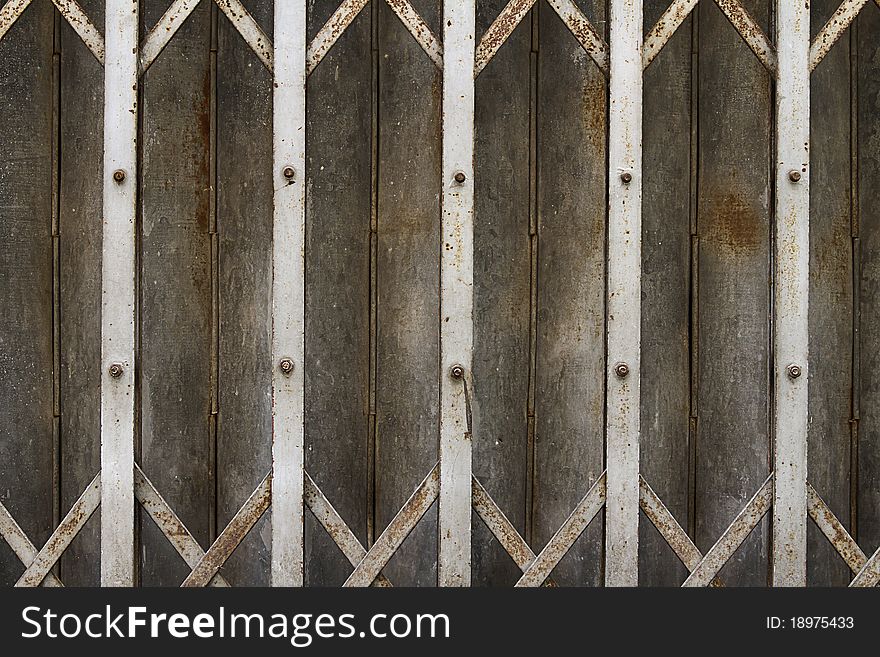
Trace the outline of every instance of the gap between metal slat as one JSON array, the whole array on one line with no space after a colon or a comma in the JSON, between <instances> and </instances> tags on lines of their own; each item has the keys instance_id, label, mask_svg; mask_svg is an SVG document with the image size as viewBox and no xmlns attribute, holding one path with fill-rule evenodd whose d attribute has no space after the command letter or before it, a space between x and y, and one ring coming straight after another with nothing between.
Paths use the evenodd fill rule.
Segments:
<instances>
[{"instance_id":1,"label":"gap between metal slat","mask_svg":"<svg viewBox=\"0 0 880 657\"><path fill-rule=\"evenodd\" d=\"M395 516L361 561L360 561L342 586L346 587L369 587L394 554L438 497L440 486L440 465L438 461L430 472Z\"/></svg>"},{"instance_id":2,"label":"gap between metal slat","mask_svg":"<svg viewBox=\"0 0 880 657\"><path fill-rule=\"evenodd\" d=\"M771 473L759 489L718 540L706 554L684 582L682 587L696 587L707 586L767 513L772 503L773 493L773 474Z\"/></svg>"},{"instance_id":3,"label":"gap between metal slat","mask_svg":"<svg viewBox=\"0 0 880 657\"><path fill-rule=\"evenodd\" d=\"M809 204L810 76L809 70L810 16L808 3L777 0L776 28L778 52L776 95L776 124L774 301L773 305L775 398L774 409L774 488L772 527L772 586L806 586L807 565L807 473L809 301Z\"/></svg>"},{"instance_id":4,"label":"gap between metal slat","mask_svg":"<svg viewBox=\"0 0 880 657\"><path fill-rule=\"evenodd\" d=\"M609 94L607 284L606 309L606 390L605 421L607 494L605 520L605 586L637 586L638 580L639 460L640 422L641 294L642 262L641 254L642 168L642 3L629 0L612 0L610 6L610 59Z\"/></svg>"},{"instance_id":5,"label":"gap between metal slat","mask_svg":"<svg viewBox=\"0 0 880 657\"><path fill-rule=\"evenodd\" d=\"M532 587L541 585L606 503L606 471L597 480L528 568L516 584L516 587Z\"/></svg>"},{"instance_id":6,"label":"gap between metal slat","mask_svg":"<svg viewBox=\"0 0 880 657\"><path fill-rule=\"evenodd\" d=\"M305 357L305 229L306 69L306 0L275 0L274 19L273 147L272 336L271 357L272 385L272 471L271 576L273 586L302 586L304 582L303 476Z\"/></svg>"},{"instance_id":7,"label":"gap between metal slat","mask_svg":"<svg viewBox=\"0 0 880 657\"><path fill-rule=\"evenodd\" d=\"M205 586L216 574L229 557L269 507L271 503L271 472L262 481L214 542L182 584L183 587L196 587Z\"/></svg>"},{"instance_id":8,"label":"gap between metal slat","mask_svg":"<svg viewBox=\"0 0 880 657\"><path fill-rule=\"evenodd\" d=\"M16 583L16 587L35 587L40 585L46 577L67 548L94 513L101 503L101 476L100 471L85 489L36 556Z\"/></svg>"},{"instance_id":9,"label":"gap between metal slat","mask_svg":"<svg viewBox=\"0 0 880 657\"><path fill-rule=\"evenodd\" d=\"M105 47L104 38L79 5L73 0L51 0L60 13L67 21L95 57L99 63L104 64L105 56Z\"/></svg>"},{"instance_id":10,"label":"gap between metal slat","mask_svg":"<svg viewBox=\"0 0 880 657\"><path fill-rule=\"evenodd\" d=\"M440 472L438 586L469 586L471 575L471 498L472 456L468 395L474 389L471 373L473 353L474 190L474 106L475 0L443 3L444 49L442 92L442 168L440 284L440 310L438 318L440 341L440 418Z\"/></svg>"},{"instance_id":11,"label":"gap between metal slat","mask_svg":"<svg viewBox=\"0 0 880 657\"><path fill-rule=\"evenodd\" d=\"M194 569L205 555L204 551L183 523L136 463L135 468L135 497L163 534L186 563L190 569ZM209 582L209 586L225 587L229 586L225 579L218 573Z\"/></svg>"}]
</instances>

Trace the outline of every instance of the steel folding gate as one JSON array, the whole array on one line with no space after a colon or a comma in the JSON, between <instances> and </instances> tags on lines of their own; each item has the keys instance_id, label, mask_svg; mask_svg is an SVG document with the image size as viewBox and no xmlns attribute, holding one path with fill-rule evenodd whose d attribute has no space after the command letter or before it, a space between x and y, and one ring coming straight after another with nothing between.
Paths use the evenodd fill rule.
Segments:
<instances>
[{"instance_id":1,"label":"steel folding gate","mask_svg":"<svg viewBox=\"0 0 880 657\"><path fill-rule=\"evenodd\" d=\"M268 508L273 506L271 575L273 585L302 586L304 581L303 514L307 506L353 565L345 586L391 585L382 570L435 500L439 500L438 578L440 586L468 586L471 581L471 522L474 509L523 573L516 586L540 586L600 510L605 509L605 583L614 587L638 584L638 510L645 513L690 572L684 586L720 585L719 570L772 508L772 581L775 586L805 586L807 517L811 517L855 574L852 586L874 586L880 579L880 549L868 558L807 481L807 429L810 74L869 0L846 0L810 44L808 1L777 0L775 46L738 0L714 0L776 82L774 349L773 471L710 550L703 555L639 472L642 148L642 75L699 1L674 0L657 24L643 36L642 0L610 0L610 39L607 44L572 0L547 1L609 81L606 397L605 420L607 468L537 556L471 472L471 400L473 344L474 172L474 81L538 0L511 0L479 42L475 43L475 0L446 1L441 43L407 0L385 0L442 73L442 235L440 316L440 458L372 546L366 550L304 468L304 391L306 80L369 0L344 0L310 44L306 35L306 0L275 0L274 34L270 40L238 0L214 0L273 77L274 191L272 318L272 469L207 551L203 550L135 461L135 233L137 182L138 82L200 1L176 0L140 43L138 0L107 0L104 36L73 0L52 0L104 68L104 106L101 436L101 470L39 550L0 503L0 533L26 567L18 585L61 585L52 568L88 519L101 506L101 581L104 586L131 586L135 581L135 505L140 503L191 569L183 586L227 585L219 569ZM1 39L32 0L9 0L0 11Z\"/></svg>"}]
</instances>

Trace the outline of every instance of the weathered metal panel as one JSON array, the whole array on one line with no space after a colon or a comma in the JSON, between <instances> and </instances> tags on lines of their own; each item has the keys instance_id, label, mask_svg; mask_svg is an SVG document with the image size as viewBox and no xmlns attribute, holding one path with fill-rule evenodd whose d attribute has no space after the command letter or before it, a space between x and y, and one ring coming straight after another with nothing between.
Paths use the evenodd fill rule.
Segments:
<instances>
[{"instance_id":1,"label":"weathered metal panel","mask_svg":"<svg viewBox=\"0 0 880 657\"><path fill-rule=\"evenodd\" d=\"M379 126L377 195L378 209L376 265L377 288L375 474L375 525L373 538L377 539L437 460L439 431L439 286L441 164L440 142L442 75L387 4L378 6L378 100ZM397 586L436 585L437 538L436 511L429 511L384 571ZM413 5L438 34L440 1L422 0Z\"/></svg>"},{"instance_id":2,"label":"weathered metal panel","mask_svg":"<svg viewBox=\"0 0 880 657\"><path fill-rule=\"evenodd\" d=\"M195 10L181 30L142 78L140 226L139 232L140 360L140 465L198 541L206 546L214 537L215 459L211 407L214 359L212 332L212 233L214 229L213 205L211 103L214 82L211 67L211 6L206 3ZM140 582L146 586L177 586L190 571L175 557L172 545L144 515L140 522ZM161 18L162 4L150 3L143 6L143 25L152 25Z\"/></svg>"},{"instance_id":3,"label":"weathered metal panel","mask_svg":"<svg viewBox=\"0 0 880 657\"><path fill-rule=\"evenodd\" d=\"M53 11L45 5L31 6L0 40L0 118L4 126L0 146L0 261L0 399L0 500L39 549L56 524L55 461L53 359L53 169L52 118L56 100L53 90ZM0 585L13 585L24 569L8 545L0 538Z\"/></svg>"},{"instance_id":4,"label":"weathered metal panel","mask_svg":"<svg viewBox=\"0 0 880 657\"><path fill-rule=\"evenodd\" d=\"M102 282L101 427L101 502L102 514L101 537L101 582L103 586L132 586L135 582L134 509L134 485L135 415L138 366L135 353L136 291L136 199L138 183L137 148L138 126L138 63L139 5L126 0L107 0L105 24L107 62L104 68L104 128Z\"/></svg>"},{"instance_id":5,"label":"weathered metal panel","mask_svg":"<svg viewBox=\"0 0 880 657\"><path fill-rule=\"evenodd\" d=\"M532 16L527 14L476 79L474 265L474 346L472 407L474 472L520 534L525 535L529 478L529 395L531 348L530 322L531 316L533 185L534 168L532 122L534 118L532 88L534 82ZM473 585L512 585L521 573L489 530L474 515L473 526ZM488 28L507 4L506 0L494 0L477 4L477 33L481 49L490 35Z\"/></svg>"},{"instance_id":6,"label":"weathered metal panel","mask_svg":"<svg viewBox=\"0 0 880 657\"><path fill-rule=\"evenodd\" d=\"M219 311L219 349L217 443L217 528L224 528L271 468L271 399L273 363L271 357L272 205L273 193L272 126L272 77L229 21L221 14L218 21L217 88L217 206ZM232 585L268 585L271 536L267 513L231 557L223 570ZM271 33L272 1L260 0L247 5L264 30Z\"/></svg>"},{"instance_id":7,"label":"weathered metal panel","mask_svg":"<svg viewBox=\"0 0 880 657\"><path fill-rule=\"evenodd\" d=\"M307 470L358 539L366 546L373 501L370 495L370 390L372 385L370 364L371 230L374 136L372 122L374 118L373 95L377 81L373 77L372 11L363 10L309 76L307 98L306 299L306 435L305 462ZM306 581L308 585L341 586L351 568L345 555L341 554L326 531L307 513L306 518ZM334 10L333 3L314 3L309 16L309 35L312 39Z\"/></svg>"},{"instance_id":8,"label":"weathered metal panel","mask_svg":"<svg viewBox=\"0 0 880 657\"><path fill-rule=\"evenodd\" d=\"M640 472L684 528L689 527L689 447L691 360L690 341L691 241L693 174L696 132L692 106L694 96L692 47L694 23L687 19L645 72L644 85L644 120L643 212L642 345ZM639 522L639 581L640 585L679 586L687 572L651 523ZM645 29L658 22L667 6L666 0L645 2Z\"/></svg>"},{"instance_id":9,"label":"weathered metal panel","mask_svg":"<svg viewBox=\"0 0 880 657\"><path fill-rule=\"evenodd\" d=\"M605 322L606 130L607 89L604 75L547 3L541 3L537 96L537 156L539 161L537 187L537 310L534 469L531 546L536 551L542 549L604 470ZM553 572L559 585L601 585L602 564L602 523L598 521L588 528ZM604 1L587 3L588 16L595 26L605 21Z\"/></svg>"},{"instance_id":10,"label":"weathered metal panel","mask_svg":"<svg viewBox=\"0 0 880 657\"><path fill-rule=\"evenodd\" d=\"M711 2L699 3L699 101L698 274L696 336L699 346L697 368L696 497L695 544L703 551L709 550L770 471L769 353L771 196L771 78L718 8ZM733 556L722 575L728 585L767 585L769 538L765 522ZM754 15L769 19L769 3L759 0L746 3Z\"/></svg>"}]
</instances>

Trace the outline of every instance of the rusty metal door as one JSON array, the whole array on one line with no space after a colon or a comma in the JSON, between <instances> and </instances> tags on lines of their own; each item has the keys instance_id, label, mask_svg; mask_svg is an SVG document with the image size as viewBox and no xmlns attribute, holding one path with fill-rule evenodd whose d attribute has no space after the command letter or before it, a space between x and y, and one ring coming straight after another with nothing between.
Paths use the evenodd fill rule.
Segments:
<instances>
[{"instance_id":1,"label":"rusty metal door","mask_svg":"<svg viewBox=\"0 0 880 657\"><path fill-rule=\"evenodd\" d=\"M522 0L79 0L7 0L0 10L0 301L0 581L24 586L469 585L875 585L880 579L880 462L876 318L880 165L880 0Z\"/></svg>"}]
</instances>

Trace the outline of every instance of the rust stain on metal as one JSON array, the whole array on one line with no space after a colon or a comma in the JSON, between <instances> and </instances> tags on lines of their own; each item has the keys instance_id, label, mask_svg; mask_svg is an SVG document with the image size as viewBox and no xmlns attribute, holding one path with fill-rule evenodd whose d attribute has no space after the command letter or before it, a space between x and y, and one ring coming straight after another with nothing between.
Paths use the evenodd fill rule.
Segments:
<instances>
[{"instance_id":1,"label":"rust stain on metal","mask_svg":"<svg viewBox=\"0 0 880 657\"><path fill-rule=\"evenodd\" d=\"M754 201L732 187L722 188L710 188L705 195L705 213L712 231L704 231L704 236L708 242L715 242L735 253L752 252L761 247L767 234L767 226L753 206Z\"/></svg>"},{"instance_id":2,"label":"rust stain on metal","mask_svg":"<svg viewBox=\"0 0 880 657\"><path fill-rule=\"evenodd\" d=\"M769 72L775 75L777 67L776 51L770 41L757 22L738 0L715 0L716 4L725 15L743 39Z\"/></svg>"},{"instance_id":3,"label":"rust stain on metal","mask_svg":"<svg viewBox=\"0 0 880 657\"><path fill-rule=\"evenodd\" d=\"M807 482L808 513L823 534L842 558L853 573L857 573L862 570L868 561L867 557L849 533L813 487Z\"/></svg>"},{"instance_id":4,"label":"rust stain on metal","mask_svg":"<svg viewBox=\"0 0 880 657\"><path fill-rule=\"evenodd\" d=\"M308 47L306 58L306 69L307 75L311 74L340 37L369 2L369 0L345 0L321 28Z\"/></svg>"}]
</instances>

